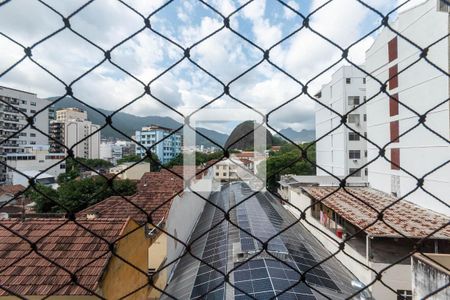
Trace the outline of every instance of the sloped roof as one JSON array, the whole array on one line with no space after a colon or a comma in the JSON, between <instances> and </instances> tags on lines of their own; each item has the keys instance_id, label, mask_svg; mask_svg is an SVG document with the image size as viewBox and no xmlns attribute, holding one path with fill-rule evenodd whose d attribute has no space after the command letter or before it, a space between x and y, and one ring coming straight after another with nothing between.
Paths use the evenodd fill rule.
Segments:
<instances>
[{"instance_id":1,"label":"sloped roof","mask_svg":"<svg viewBox=\"0 0 450 300\"><path fill-rule=\"evenodd\" d=\"M25 188L23 185L17 184L15 185L6 185L0 186L0 195L6 194L10 194L15 195L25 190Z\"/></svg>"},{"instance_id":2,"label":"sloped roof","mask_svg":"<svg viewBox=\"0 0 450 300\"><path fill-rule=\"evenodd\" d=\"M96 215L101 218L113 218L124 219L131 217L139 223L146 223L148 219L147 215L151 216L153 225L157 223L166 217L170 209L173 198L179 193L183 191L183 180L165 169L160 172L149 172L144 174L137 186L137 193L131 196L122 197L120 196L113 196L106 199L79 212L78 215L81 217L86 217L86 215Z\"/></svg>"},{"instance_id":3,"label":"sloped roof","mask_svg":"<svg viewBox=\"0 0 450 300\"><path fill-rule=\"evenodd\" d=\"M403 235L410 238L423 238L432 234L432 238L442 238L446 239L450 238L450 218L428 209L422 208L408 201L402 199L393 204L397 199L389 195L373 189L365 187L347 187L344 189L336 187L328 187L321 186L317 187L304 187L301 189L315 200L320 200L324 199L322 203L336 212L349 222L373 236L400 237ZM391 205L388 209L383 212L383 221L377 220L378 212ZM432 233L443 226L446 226L434 234ZM367 228L371 223L375 223Z\"/></svg>"},{"instance_id":4,"label":"sloped roof","mask_svg":"<svg viewBox=\"0 0 450 300\"><path fill-rule=\"evenodd\" d=\"M54 293L56 295L90 295L89 290L96 291L103 272L110 257L109 247L107 243L84 229L73 222L63 219L29 219L25 221L17 220L3 220L1 224L19 235L14 234L8 230L0 226L0 286L4 287L15 293L22 295L46 295ZM115 241L121 234L127 223L125 220L97 219L93 220L80 220L76 221L109 242ZM38 255L32 249L29 243L17 235L24 237L36 245L36 251L43 256L71 272L76 272L79 284L87 289L71 283L71 277L67 272ZM0 289L0 296L8 295L7 291Z\"/></svg>"}]
</instances>

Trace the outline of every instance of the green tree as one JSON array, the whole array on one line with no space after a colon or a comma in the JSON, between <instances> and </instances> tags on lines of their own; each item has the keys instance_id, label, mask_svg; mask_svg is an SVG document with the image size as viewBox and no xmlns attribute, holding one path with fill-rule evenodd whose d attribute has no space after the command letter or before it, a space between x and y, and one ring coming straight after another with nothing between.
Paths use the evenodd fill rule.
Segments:
<instances>
[{"instance_id":1,"label":"green tree","mask_svg":"<svg viewBox=\"0 0 450 300\"><path fill-rule=\"evenodd\" d=\"M36 211L41 213L60 212L65 212L65 208L72 212L77 212L89 206L97 203L108 197L115 195L130 196L136 192L136 182L129 180L114 180L112 189L108 184L106 179L100 176L96 176L79 180L74 180L63 182L56 191L49 187L37 184L36 188L39 192L31 190L26 195L36 203ZM49 200L48 198L54 199L54 201ZM43 196L42 193L48 197Z\"/></svg>"},{"instance_id":2,"label":"green tree","mask_svg":"<svg viewBox=\"0 0 450 300\"><path fill-rule=\"evenodd\" d=\"M113 180L113 188L109 187L105 178L100 176L91 177L79 180L75 180L67 182L61 185L58 190L60 203L64 204L68 208L73 212L77 212L89 206L97 203L108 197L115 195L129 196L136 192L136 183L129 180Z\"/></svg>"},{"instance_id":3,"label":"green tree","mask_svg":"<svg viewBox=\"0 0 450 300\"><path fill-rule=\"evenodd\" d=\"M151 154L152 160L149 159L151 158L145 157L147 158L143 159L138 155L131 155L125 156L117 161L117 164L120 164L130 162L138 162L140 161L145 162L149 162L150 164L150 170L153 171L158 171L160 168L160 161L158 157L155 153L153 153ZM153 162L156 161L157 163Z\"/></svg>"},{"instance_id":4,"label":"green tree","mask_svg":"<svg viewBox=\"0 0 450 300\"><path fill-rule=\"evenodd\" d=\"M272 191L276 191L281 175L287 174L304 175L315 175L315 168L313 164L302 158L301 152L295 145L289 144L284 144L279 152L271 152L266 162L267 188ZM304 144L299 146L306 151L308 160L315 162L315 144Z\"/></svg>"},{"instance_id":5,"label":"green tree","mask_svg":"<svg viewBox=\"0 0 450 300\"><path fill-rule=\"evenodd\" d=\"M36 203L35 210L40 213L45 212L49 213L52 212L56 212L62 209L57 203L59 200L58 192L52 188L41 184L36 184L35 186L30 188L24 195Z\"/></svg>"}]
</instances>

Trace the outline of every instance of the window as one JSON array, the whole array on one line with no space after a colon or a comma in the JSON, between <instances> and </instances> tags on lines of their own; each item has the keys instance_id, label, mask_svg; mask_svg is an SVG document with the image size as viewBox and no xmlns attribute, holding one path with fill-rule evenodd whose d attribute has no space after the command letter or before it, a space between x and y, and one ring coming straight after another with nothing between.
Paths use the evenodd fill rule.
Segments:
<instances>
[{"instance_id":1,"label":"window","mask_svg":"<svg viewBox=\"0 0 450 300\"><path fill-rule=\"evenodd\" d=\"M346 78L346 84L351 84L351 78Z\"/></svg>"},{"instance_id":2,"label":"window","mask_svg":"<svg viewBox=\"0 0 450 300\"><path fill-rule=\"evenodd\" d=\"M360 97L358 96L349 96L348 99L348 105L359 105L360 103Z\"/></svg>"},{"instance_id":3,"label":"window","mask_svg":"<svg viewBox=\"0 0 450 300\"><path fill-rule=\"evenodd\" d=\"M365 150L364 153L364 157L367 158L368 152L367 154L367 150Z\"/></svg>"},{"instance_id":4,"label":"window","mask_svg":"<svg viewBox=\"0 0 450 300\"><path fill-rule=\"evenodd\" d=\"M361 175L361 170L357 168L349 168L349 173L350 177L360 177Z\"/></svg>"},{"instance_id":5,"label":"window","mask_svg":"<svg viewBox=\"0 0 450 300\"><path fill-rule=\"evenodd\" d=\"M348 117L348 122L351 123L356 124L354 123L359 123L360 121L360 115L358 114L349 114Z\"/></svg>"},{"instance_id":6,"label":"window","mask_svg":"<svg viewBox=\"0 0 450 300\"><path fill-rule=\"evenodd\" d=\"M36 137L36 134L34 133L30 133L30 137Z\"/></svg>"},{"instance_id":7,"label":"window","mask_svg":"<svg viewBox=\"0 0 450 300\"><path fill-rule=\"evenodd\" d=\"M366 84L366 78L363 78L363 84Z\"/></svg>"},{"instance_id":8,"label":"window","mask_svg":"<svg viewBox=\"0 0 450 300\"><path fill-rule=\"evenodd\" d=\"M412 291L410 290L397 290L397 300L412 300Z\"/></svg>"},{"instance_id":9,"label":"window","mask_svg":"<svg viewBox=\"0 0 450 300\"><path fill-rule=\"evenodd\" d=\"M349 132L348 137L349 135L349 141L358 141L360 140L360 136L357 133L353 132Z\"/></svg>"},{"instance_id":10,"label":"window","mask_svg":"<svg viewBox=\"0 0 450 300\"><path fill-rule=\"evenodd\" d=\"M364 137L367 138L367 132L364 132Z\"/></svg>"},{"instance_id":11,"label":"window","mask_svg":"<svg viewBox=\"0 0 450 300\"><path fill-rule=\"evenodd\" d=\"M349 159L360 159L361 157L361 151L359 150L349 150Z\"/></svg>"},{"instance_id":12,"label":"window","mask_svg":"<svg viewBox=\"0 0 450 300\"><path fill-rule=\"evenodd\" d=\"M22 100L20 101L22 105L23 104L26 105L27 103L27 101L26 100Z\"/></svg>"},{"instance_id":13,"label":"window","mask_svg":"<svg viewBox=\"0 0 450 300\"><path fill-rule=\"evenodd\" d=\"M19 108L19 110L26 113L27 111L27 109L25 108Z\"/></svg>"},{"instance_id":14,"label":"window","mask_svg":"<svg viewBox=\"0 0 450 300\"><path fill-rule=\"evenodd\" d=\"M368 170L366 167L364 170L365 176L368 176Z\"/></svg>"},{"instance_id":15,"label":"window","mask_svg":"<svg viewBox=\"0 0 450 300\"><path fill-rule=\"evenodd\" d=\"M31 146L32 145L35 145L36 143L36 141L30 141Z\"/></svg>"},{"instance_id":16,"label":"window","mask_svg":"<svg viewBox=\"0 0 450 300\"><path fill-rule=\"evenodd\" d=\"M218 172L216 172L216 176L219 176L221 174Z\"/></svg>"},{"instance_id":17,"label":"window","mask_svg":"<svg viewBox=\"0 0 450 300\"><path fill-rule=\"evenodd\" d=\"M367 116L365 113L363 116L363 121L366 122L367 120Z\"/></svg>"},{"instance_id":18,"label":"window","mask_svg":"<svg viewBox=\"0 0 450 300\"><path fill-rule=\"evenodd\" d=\"M227 173L225 172L224 171L223 176L227 176Z\"/></svg>"},{"instance_id":19,"label":"window","mask_svg":"<svg viewBox=\"0 0 450 300\"><path fill-rule=\"evenodd\" d=\"M30 101L30 105L32 106L36 106L36 102Z\"/></svg>"},{"instance_id":20,"label":"window","mask_svg":"<svg viewBox=\"0 0 450 300\"><path fill-rule=\"evenodd\" d=\"M30 110L31 113L36 113L36 110Z\"/></svg>"},{"instance_id":21,"label":"window","mask_svg":"<svg viewBox=\"0 0 450 300\"><path fill-rule=\"evenodd\" d=\"M20 136L27 136L27 133L26 132L22 132L21 131Z\"/></svg>"}]
</instances>

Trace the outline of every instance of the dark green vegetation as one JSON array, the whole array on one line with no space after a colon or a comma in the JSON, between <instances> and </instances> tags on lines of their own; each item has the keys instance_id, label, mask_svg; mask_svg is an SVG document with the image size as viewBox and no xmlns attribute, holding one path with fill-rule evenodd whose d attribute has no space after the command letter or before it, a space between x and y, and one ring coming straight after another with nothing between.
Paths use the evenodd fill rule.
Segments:
<instances>
[{"instance_id":1,"label":"dark green vegetation","mask_svg":"<svg viewBox=\"0 0 450 300\"><path fill-rule=\"evenodd\" d=\"M72 180L61 183L57 191L51 188L43 185L36 185L34 189L32 188L25 194L36 203L36 212L41 213L70 212L77 212L103 200L108 197L115 195L129 196L136 192L136 182L128 180L114 180L112 186L108 186L107 181L104 177L98 176L88 178Z\"/></svg>"},{"instance_id":2,"label":"dark green vegetation","mask_svg":"<svg viewBox=\"0 0 450 300\"><path fill-rule=\"evenodd\" d=\"M267 179L267 185L268 189L275 192L278 186L278 182L280 179L280 175L286 174L305 175L315 175L315 166L303 158L300 149L294 145L290 144L284 144L279 152L270 152L266 165ZM299 146L306 151L307 159L315 163L315 144L304 144Z\"/></svg>"},{"instance_id":3,"label":"dark green vegetation","mask_svg":"<svg viewBox=\"0 0 450 300\"><path fill-rule=\"evenodd\" d=\"M255 121L245 121L236 126L231 133L226 142L224 147L226 148L244 150L253 150L254 146L254 139ZM275 144L272 135L269 130L265 129L266 133L266 146L270 147Z\"/></svg>"},{"instance_id":4,"label":"dark green vegetation","mask_svg":"<svg viewBox=\"0 0 450 300\"><path fill-rule=\"evenodd\" d=\"M195 164L198 165L204 164L209 161L213 159L219 159L223 157L224 157L224 153L221 151L216 151L218 152L209 153L195 152ZM165 166L165 167L169 168L173 166L184 165L184 158L182 153L180 153ZM194 153L190 154L184 154L187 155L194 155Z\"/></svg>"},{"instance_id":5,"label":"dark green vegetation","mask_svg":"<svg viewBox=\"0 0 450 300\"><path fill-rule=\"evenodd\" d=\"M105 173L109 168L114 165L108 161L100 159L93 159L77 158L75 159L71 158L67 158L65 162L66 166L66 173L60 174L57 179L57 182L60 184L74 179L80 176L82 172L86 171L95 170L99 172Z\"/></svg>"},{"instance_id":6,"label":"dark green vegetation","mask_svg":"<svg viewBox=\"0 0 450 300\"><path fill-rule=\"evenodd\" d=\"M145 162L149 162L150 164L150 170L153 171L158 171L160 168L160 161L156 154L154 153L152 153L152 159L151 159L147 157L146 158L142 160L142 158L138 155L131 155L125 156L117 161L117 164L120 164L128 162L141 162L139 161Z\"/></svg>"},{"instance_id":7,"label":"dark green vegetation","mask_svg":"<svg viewBox=\"0 0 450 300\"><path fill-rule=\"evenodd\" d=\"M172 129L180 128L183 124L169 117L153 116L141 117L123 112L119 112L112 117L112 125L129 137L135 134L135 131L152 124ZM88 119L95 124L101 125L105 124L105 117L95 110L88 107L70 97L66 97L55 103L55 109L60 109L70 107L75 107L87 111ZM224 144L228 137L226 134L204 128L197 128L197 131L205 135L219 145L224 145ZM126 139L126 137L113 129L112 127L106 126L101 132L103 138L113 138ZM196 139L197 145L212 146L217 146L198 134L197 135ZM99 108L95 108L106 116L110 115L114 112ZM58 97L50 97L49 101L55 101Z\"/></svg>"},{"instance_id":8,"label":"dark green vegetation","mask_svg":"<svg viewBox=\"0 0 450 300\"><path fill-rule=\"evenodd\" d=\"M291 140L297 143L306 142L310 142L314 140L315 140L315 130L308 130L304 129L299 132L294 130L290 128L286 128L279 131L279 132ZM276 136L281 138L281 136L276 135Z\"/></svg>"}]
</instances>

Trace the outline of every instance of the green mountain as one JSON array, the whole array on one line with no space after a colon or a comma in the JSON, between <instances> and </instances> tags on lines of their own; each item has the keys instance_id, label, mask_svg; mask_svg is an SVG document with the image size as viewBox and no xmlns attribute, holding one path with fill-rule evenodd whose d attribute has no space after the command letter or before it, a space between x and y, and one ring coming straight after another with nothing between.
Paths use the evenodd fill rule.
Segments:
<instances>
[{"instance_id":1,"label":"green mountain","mask_svg":"<svg viewBox=\"0 0 450 300\"><path fill-rule=\"evenodd\" d=\"M254 121L246 121L241 123L233 129L225 144L225 148L230 147L230 149L246 150L250 150L254 148L254 133L252 132L254 129ZM266 131L266 146L269 147L273 145L273 139L272 135L269 130L265 129Z\"/></svg>"},{"instance_id":2,"label":"green mountain","mask_svg":"<svg viewBox=\"0 0 450 300\"><path fill-rule=\"evenodd\" d=\"M299 132L294 130L291 128L286 128L279 131L282 134L293 141L298 143L303 142L310 142L315 140L315 130L307 130L303 129L303 130ZM278 135L276 135L280 137L282 136Z\"/></svg>"},{"instance_id":3,"label":"green mountain","mask_svg":"<svg viewBox=\"0 0 450 300\"><path fill-rule=\"evenodd\" d=\"M151 124L173 129L179 128L183 125L170 117L154 116L150 116L142 117L123 112L119 112L112 117L112 125L116 128L121 131L127 136L131 136L135 134L135 131ZM66 97L55 103L55 109L60 109L70 107L75 107L87 111L88 119L95 124L101 125L105 124L105 117L98 112L100 112L107 116L111 115L114 112L99 108L95 108L96 110L90 108L70 97ZM224 145L228 137L228 135L212 130L204 128L198 128L196 129L219 145ZM101 132L103 138L114 138L123 139L126 137L109 126L106 126ZM212 146L218 147L197 133L197 145ZM57 97L52 97L48 100L54 101Z\"/></svg>"}]
</instances>

